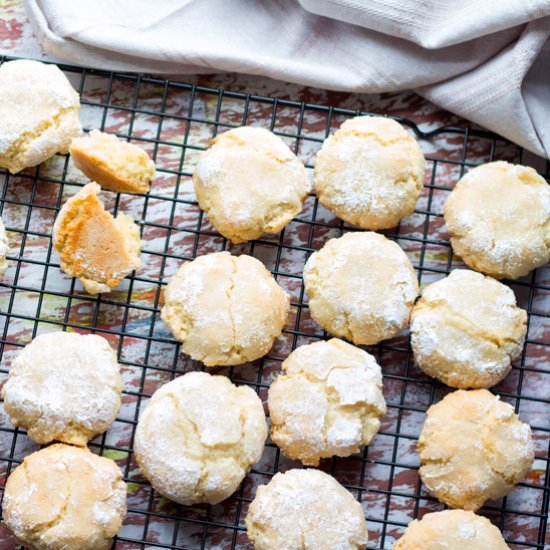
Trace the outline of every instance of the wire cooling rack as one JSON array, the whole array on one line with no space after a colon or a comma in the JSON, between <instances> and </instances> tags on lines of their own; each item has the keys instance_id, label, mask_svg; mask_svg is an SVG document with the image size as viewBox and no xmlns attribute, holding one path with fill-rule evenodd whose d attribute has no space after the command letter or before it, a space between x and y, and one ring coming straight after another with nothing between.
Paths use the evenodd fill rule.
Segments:
<instances>
[{"instance_id":1,"label":"wire cooling rack","mask_svg":"<svg viewBox=\"0 0 550 550\"><path fill-rule=\"evenodd\" d=\"M184 372L204 368L181 354L179 347L159 317L165 285L183 261L218 250L250 254L262 260L292 297L292 314L283 335L265 358L248 365L210 370L255 389L265 403L267 390L282 361L294 347L326 336L310 318L300 273L308 256L330 239L352 229L323 209L311 194L299 216L280 233L243 245L233 245L220 236L197 206L190 177L198 155L218 132L244 124L264 126L281 136L311 170L313 158L325 137L358 111L136 76L61 66L82 97L82 120L86 129L100 127L145 148L156 160L158 173L148 196L102 192L107 209L131 213L140 225L145 245L142 257L146 265L111 293L93 297L84 293L78 281L60 272L58 257L51 248L51 228L61 205L86 181L63 155L14 177L0 170L1 207L10 242L9 269L0 286L0 382L4 382L15 354L39 333L60 330L98 333L108 339L119 355L125 386L122 409L112 429L89 444L93 451L117 461L128 484L128 514L114 548L212 549L250 548L243 521L258 484L267 483L273 474L299 465L284 458L271 442L236 494L217 506L178 507L157 494L140 474L132 455L134 430L141 411L156 388ZM368 548L389 549L412 519L443 507L425 491L418 477L418 458L415 447L427 408L450 390L427 378L413 365L406 331L396 338L369 349L382 366L388 412L373 443L359 455L322 461L321 467L345 485L363 505L370 535ZM547 521L550 490L549 469L550 417L550 269L545 267L511 284L520 305L529 311L528 335L524 351L506 380L493 389L531 425L536 443L536 461L528 478L508 497L489 503L480 511L501 529L511 549L548 548ZM462 264L452 254L442 217L442 207L448 192L468 167L495 159L528 162L520 149L485 131L458 126L434 127L429 120L420 124L397 117L419 140L427 159L425 186L415 213L386 235L398 241L413 262L422 288ZM15 429L0 410L0 463L2 482L27 454L38 449L23 430ZM16 547L4 525L0 529L0 549ZM543 163L540 172L548 177L548 165Z\"/></svg>"}]
</instances>

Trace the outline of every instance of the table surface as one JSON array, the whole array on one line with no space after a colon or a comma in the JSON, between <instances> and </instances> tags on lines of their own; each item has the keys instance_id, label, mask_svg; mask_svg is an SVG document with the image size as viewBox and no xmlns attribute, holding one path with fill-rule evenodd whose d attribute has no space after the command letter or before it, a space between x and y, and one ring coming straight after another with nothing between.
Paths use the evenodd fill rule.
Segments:
<instances>
[{"instance_id":1,"label":"table surface","mask_svg":"<svg viewBox=\"0 0 550 550\"><path fill-rule=\"evenodd\" d=\"M415 408L424 410L434 398L434 391L426 393L428 386L410 382L422 378L422 373L409 374L409 361L404 372L393 366L394 357L386 350L377 355L390 379L384 391L391 410L383 423L382 432L369 448L370 469L367 473L368 480L380 493L366 493L361 498L367 510L367 518L372 538L369 548L379 547L390 548L391 542L402 533L403 527L411 518L411 507L419 507L406 494L419 494L420 489L415 471L417 458L413 447L424 415L415 413ZM548 343L550 332L547 317L536 313L548 313L550 292L537 291L534 297L527 298L526 283L512 284L521 305L532 312L528 338L530 349L522 363L528 370L518 369L497 389L506 396L517 393L518 371L521 378L522 392L531 397L517 406L523 417L533 425L542 428L535 435L538 458L527 482L508 499L507 509L524 511L526 515L514 513L501 515L498 521L496 512L485 512L497 523L501 522L507 537L517 542L510 547L517 549L531 547L536 535L536 522L529 523L530 514L536 514L541 508L540 499L548 499L547 478L550 409L543 399L548 399L548 351L540 343ZM192 84L296 101L405 117L415 122L425 133L443 126L475 128L472 124L434 105L412 92L367 95L331 92L276 81L262 77L232 74L202 76L186 75L181 80ZM443 242L446 238L440 214L431 213L440 210L449 186L455 182L464 165L487 161L489 155L518 161L516 147L504 144L497 152L488 150L488 142L472 138L464 145L463 137L445 134L430 141L421 142L424 152L434 158L451 160L429 162L427 172L432 170L431 183L437 178L437 186L428 187L419 204L419 213L403 226L413 234L426 224L432 236ZM105 108L101 98L105 97L104 80L92 75L86 82L83 97L90 103L83 107L82 115L86 126L102 125L110 131L124 135L127 131L129 114L116 108L132 101L134 83L116 82L116 89ZM150 201L148 214L138 198L125 197L121 204L143 222L143 236L148 238L149 262L142 279L130 282L141 304L146 304L153 293L146 284L146 278L155 279L156 260L163 259L161 277L167 278L177 266L176 261L165 267L166 258L156 257L153 242L163 238L161 228L166 225L161 208L164 204L161 199ZM34 36L20 0L0 0L0 54L51 60L41 50ZM342 230L326 212L316 214L317 206L312 203L306 205L304 217L311 215L320 239L305 243L300 226L288 233L296 239L284 253L285 271L291 273L304 262L296 260L295 255L302 248L319 248L328 237L338 235ZM36 183L22 178L10 178L3 196L7 201L3 212L8 228L14 228L14 236L25 222L23 204ZM416 264L420 253L428 270L421 275L422 286L441 276L440 268L447 270L451 263L447 248L436 244L420 249L416 241L405 242L404 248ZM277 115L277 129L287 137L296 133L323 138L326 120L314 109L303 114L303 128L295 131L296 111L283 106ZM162 513L173 514L170 504L161 499L158 504L159 516L148 516L146 534L153 547L163 547L169 523ZM128 425L120 424L109 431L112 448L104 453L118 461L131 479L139 477L118 447L127 449ZM156 193L162 198L168 197L172 191L171 170L174 161L170 147L154 146L158 166L169 168L155 182ZM40 201L52 205L51 210L42 212L43 218L30 221L43 232L52 224L56 205L67 196L62 184L58 195L57 187L39 186ZM3 331L18 344L6 347L2 358L0 383L5 380L5 373L14 354L29 336L29 328L11 318L11 325ZM12 267L4 280L13 286L40 287L43 272L23 267L16 275ZM17 448L10 453L18 460L37 447L23 436L11 439L12 431L6 428L9 437L0 436L0 452L3 457L7 454L5 446L17 440ZM130 124L132 136L146 140L155 134L157 126L153 116L137 116ZM273 460L273 448L268 448L262 462L253 473L250 487L245 487L243 501L246 505L249 493L257 483L265 482L261 475L262 469L268 470L273 467L272 460L281 467L278 454ZM141 548L140 544L133 545L130 540L146 538L135 534L142 525L137 512L130 514L122 534L128 539L116 548ZM135 356L140 351L129 346L121 349L125 360L125 385L132 384L140 370L134 367ZM142 90L139 100L145 112L154 112L159 106L159 90L152 84ZM206 147L210 138L210 122L187 130L190 142L200 148ZM238 123L243 108L240 99L226 98L223 109L229 124ZM30 237L20 248L38 259L48 241L39 236L35 242ZM130 503L135 511L146 505L149 495L144 495L142 486L133 482ZM209 120L219 99L206 95L196 99L201 110L200 114ZM307 141L307 136L300 146L299 155L309 166L320 141ZM112 295L114 302L104 304L106 329L117 325L116 295ZM259 105L248 106L251 122L268 120L272 109ZM221 528L220 532L211 534L206 548L229 548ZM173 127L164 123L162 140L170 140L182 132L178 120L174 118ZM82 322L92 316L83 301L78 303L71 322ZM316 338L321 337L308 317L306 308L303 321L298 320L298 327ZM215 237L202 243L199 252L195 246L193 255L219 249L221 241ZM280 281L300 304L300 285L294 278ZM123 401L122 416L132 417L137 407L129 392ZM58 285L63 293L70 278L61 277L57 280L47 268L49 289ZM0 528L0 550L13 548L13 540L5 528ZM550 284L550 269L540 270L535 283L545 288ZM148 382L145 393L149 394L166 379L159 373ZM283 356L288 353L287 346L296 346L296 335L292 344L284 337L274 353ZM185 257L189 235L182 234L181 241L170 242ZM42 176L55 179L59 167L53 163L42 170ZM264 367L261 380L267 384L278 368ZM255 374L254 369L245 367L236 370L239 380ZM60 304L51 304L51 318L63 318ZM183 90L181 96L174 95L173 113L186 101ZM4 310L10 287L0 290L0 310ZM438 509L439 505L431 500L420 503L420 510ZM390 438L396 429L414 435L408 439ZM412 465L410 469L384 466L386 460ZM238 548L249 548L244 533L240 532ZM193 149L182 169L192 169ZM356 485L345 472L336 473L350 485ZM229 251L249 253L247 247L229 247ZM191 213L182 211L181 225L190 219ZM5 414L0 412L0 427L8 426ZM390 475L396 477L390 480L390 497L384 485ZM148 320L135 318L133 330ZM118 201L107 199L107 207L118 207ZM189 206L195 199L181 190ZM188 369L188 364L178 364L178 374ZM192 529L182 528L181 533L192 538ZM335 118L327 124L332 128L343 119ZM23 302L16 307L25 314L27 305ZM77 87L79 74L74 73L72 82ZM266 246L264 261L269 264L270 258ZM262 253L261 244L254 254L260 257ZM391 449L397 457L386 459ZM177 226L177 219L171 219L170 226ZM216 510L208 512L210 519L216 515ZM395 428L398 413L398 424L403 420L403 426ZM233 501L228 501L227 508L232 511ZM408 412L402 416L403 401ZM171 336L166 332L160 336L167 339ZM160 364L165 359L155 355ZM29 292L25 299L32 302ZM158 307L158 297L152 308ZM284 138L291 146L293 140ZM463 158L455 156L459 150ZM19 244L17 235L12 240ZM460 265L453 260L453 267Z\"/></svg>"}]
</instances>

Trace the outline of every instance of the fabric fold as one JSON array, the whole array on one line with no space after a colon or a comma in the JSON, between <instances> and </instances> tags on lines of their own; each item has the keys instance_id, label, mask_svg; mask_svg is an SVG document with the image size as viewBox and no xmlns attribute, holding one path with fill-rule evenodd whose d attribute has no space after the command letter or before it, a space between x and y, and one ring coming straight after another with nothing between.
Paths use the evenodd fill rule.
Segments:
<instances>
[{"instance_id":1,"label":"fabric fold","mask_svg":"<svg viewBox=\"0 0 550 550\"><path fill-rule=\"evenodd\" d=\"M174 74L225 72L244 72L326 89L367 93L414 89L435 103L503 135L537 154L547 156L550 151L550 137L545 129L550 103L544 79L550 68L550 50L545 47L550 33L550 0L466 0L462 3L451 0L175 0L154 3L149 0L26 0L28 11L42 46L49 54L79 65L109 70Z\"/></svg>"},{"instance_id":2,"label":"fabric fold","mask_svg":"<svg viewBox=\"0 0 550 550\"><path fill-rule=\"evenodd\" d=\"M315 14L356 25L414 42L425 48L434 49L465 42L533 21L550 15L550 3L545 1L501 0L368 0L298 0L303 8Z\"/></svg>"}]
</instances>

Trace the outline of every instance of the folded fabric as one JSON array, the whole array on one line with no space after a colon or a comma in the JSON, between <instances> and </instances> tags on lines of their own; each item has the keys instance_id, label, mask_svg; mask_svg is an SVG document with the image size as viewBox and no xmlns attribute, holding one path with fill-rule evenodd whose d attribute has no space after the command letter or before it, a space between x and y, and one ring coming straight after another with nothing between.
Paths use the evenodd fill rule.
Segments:
<instances>
[{"instance_id":1,"label":"folded fabric","mask_svg":"<svg viewBox=\"0 0 550 550\"><path fill-rule=\"evenodd\" d=\"M550 0L339 0L166 0L154 2L147 0L25 0L43 49L50 54L80 65L111 70L174 74L207 73L225 71L250 73L328 89L358 92L375 92L414 89L438 105L485 126L540 155L548 157L550 150L550 91L548 76L550 69Z\"/></svg>"}]
</instances>

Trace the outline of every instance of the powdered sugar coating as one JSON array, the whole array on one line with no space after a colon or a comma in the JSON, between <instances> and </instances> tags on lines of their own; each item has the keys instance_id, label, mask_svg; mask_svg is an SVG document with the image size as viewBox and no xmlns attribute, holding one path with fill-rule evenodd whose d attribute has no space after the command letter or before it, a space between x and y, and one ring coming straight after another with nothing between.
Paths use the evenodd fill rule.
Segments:
<instances>
[{"instance_id":1,"label":"powdered sugar coating","mask_svg":"<svg viewBox=\"0 0 550 550\"><path fill-rule=\"evenodd\" d=\"M247 534L256 550L365 550L368 539L366 523L361 505L353 496L332 477L321 471L309 469L303 470L295 469L282 473L277 473L267 485L259 486L246 518Z\"/></svg>"},{"instance_id":2,"label":"powdered sugar coating","mask_svg":"<svg viewBox=\"0 0 550 550\"><path fill-rule=\"evenodd\" d=\"M246 255L232 256L228 251L202 256L191 262L184 263L169 283L165 293L165 304L161 312L162 318L177 339L182 342L182 350L193 358L204 362L206 366L239 364L256 359L266 354L272 346L275 339L280 336L289 311L289 296L276 282L270 273L259 260Z\"/></svg>"},{"instance_id":3,"label":"powdered sugar coating","mask_svg":"<svg viewBox=\"0 0 550 550\"><path fill-rule=\"evenodd\" d=\"M425 289L420 300L415 304L411 317L411 343L416 364L429 375L437 378L445 384L462 389L490 387L498 383L510 372L511 362L521 353L526 333L527 312L517 306L513 290L491 278L472 271L455 269L449 276L434 283Z\"/></svg>"},{"instance_id":4,"label":"powdered sugar coating","mask_svg":"<svg viewBox=\"0 0 550 550\"><path fill-rule=\"evenodd\" d=\"M455 186L444 206L444 217L451 239L453 249L470 267L499 279L504 278L515 279L525 275L530 271L549 262L550 258L550 186L533 168L498 161L479 166L468 172Z\"/></svg>"},{"instance_id":5,"label":"powdered sugar coating","mask_svg":"<svg viewBox=\"0 0 550 550\"><path fill-rule=\"evenodd\" d=\"M380 368L372 355L339 339L333 339L302 346L293 351L282 364L283 373L270 386L268 400L271 422L271 438L289 458L301 460L306 465L318 465L320 458L334 456L348 456L359 451L360 447L369 443L377 432L380 425L379 416L385 414L386 406L382 391L382 378Z\"/></svg>"},{"instance_id":6,"label":"powdered sugar coating","mask_svg":"<svg viewBox=\"0 0 550 550\"><path fill-rule=\"evenodd\" d=\"M200 372L192 372L178 378L157 390L141 416L136 431L134 450L140 469L156 490L168 498L184 505L204 502L215 504L230 496L238 487L252 465L261 458L267 434L267 426L261 401L249 387L236 387L227 378Z\"/></svg>"},{"instance_id":7,"label":"powdered sugar coating","mask_svg":"<svg viewBox=\"0 0 550 550\"><path fill-rule=\"evenodd\" d=\"M382 229L396 226L401 219L413 212L422 188L425 161L419 145L397 121L383 117L363 116L346 120L335 134L325 140L315 159L314 185L316 194L323 206L349 223L365 229Z\"/></svg>"},{"instance_id":8,"label":"powdered sugar coating","mask_svg":"<svg viewBox=\"0 0 550 550\"><path fill-rule=\"evenodd\" d=\"M5 409L11 422L15 425L27 429L29 437L41 444L57 441L84 446L88 440L108 429L115 419L120 407L120 396L122 389L122 381L116 355L106 340L98 335L82 335L77 333L56 332L39 335L18 354L11 368L8 380L2 390Z\"/></svg>"},{"instance_id":9,"label":"powdered sugar coating","mask_svg":"<svg viewBox=\"0 0 550 550\"><path fill-rule=\"evenodd\" d=\"M264 233L277 233L299 213L310 188L304 166L279 137L262 128L250 127L240 127L221 134L213 140L212 146L202 155L194 171L193 180L198 201L201 208L206 211L211 222L220 233L235 243L244 242L260 237Z\"/></svg>"},{"instance_id":10,"label":"powdered sugar coating","mask_svg":"<svg viewBox=\"0 0 550 550\"><path fill-rule=\"evenodd\" d=\"M428 409L425 423L419 438L418 447L421 462L420 475L423 482L433 495L448 506L476 511L489 499L496 499L510 493L516 484L527 475L534 459L534 446L529 425L520 421L513 408L485 389L468 391L458 390L448 395L441 401Z\"/></svg>"},{"instance_id":11,"label":"powdered sugar coating","mask_svg":"<svg viewBox=\"0 0 550 550\"><path fill-rule=\"evenodd\" d=\"M4 521L21 543L37 550L61 549L66 550L106 550L111 547L113 538L120 530L126 511L126 487L119 469L112 460L92 454L89 450L61 444L55 444L27 456L22 464L13 471L6 484L3 505Z\"/></svg>"},{"instance_id":12,"label":"powdered sugar coating","mask_svg":"<svg viewBox=\"0 0 550 550\"><path fill-rule=\"evenodd\" d=\"M79 118L80 103L78 94L58 67L30 60L18 60L5 63L0 67L0 121L0 165L15 173L29 166L35 166L58 152L67 153L72 138L82 133Z\"/></svg>"},{"instance_id":13,"label":"powdered sugar coating","mask_svg":"<svg viewBox=\"0 0 550 550\"><path fill-rule=\"evenodd\" d=\"M329 240L321 250L311 255L304 268L304 284L309 297L310 314L324 329L336 336L343 337L357 344L371 345L394 336L408 323L411 309L418 292L418 284L412 265L403 250L395 243L381 235L371 232L358 233L348 233L339 238Z\"/></svg>"},{"instance_id":14,"label":"powdered sugar coating","mask_svg":"<svg viewBox=\"0 0 550 550\"><path fill-rule=\"evenodd\" d=\"M410 523L402 536L392 550L509 550L498 528L492 524L489 520L470 511L458 510L446 510L427 514L420 520L415 520Z\"/></svg>"}]
</instances>

